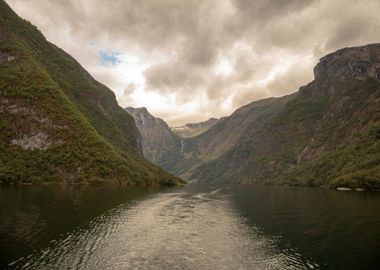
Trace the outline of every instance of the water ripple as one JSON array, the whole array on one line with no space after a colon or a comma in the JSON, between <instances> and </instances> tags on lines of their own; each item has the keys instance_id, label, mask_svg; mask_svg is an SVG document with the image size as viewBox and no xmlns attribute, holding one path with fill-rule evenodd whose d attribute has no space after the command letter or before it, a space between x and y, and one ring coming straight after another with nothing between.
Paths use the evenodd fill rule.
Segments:
<instances>
[{"instance_id":1,"label":"water ripple","mask_svg":"<svg viewBox=\"0 0 380 270\"><path fill-rule=\"evenodd\" d=\"M60 240L53 241L50 247L36 252L10 264L10 267L18 269L194 269L312 269L319 268L317 264L308 261L294 251L280 251L275 248L276 239L266 236L256 228L248 225L244 219L236 211L226 196L222 194L220 189L215 189L208 193L192 193L180 192L162 193L132 204L123 204L90 221L86 227L64 235Z\"/></svg>"}]
</instances>

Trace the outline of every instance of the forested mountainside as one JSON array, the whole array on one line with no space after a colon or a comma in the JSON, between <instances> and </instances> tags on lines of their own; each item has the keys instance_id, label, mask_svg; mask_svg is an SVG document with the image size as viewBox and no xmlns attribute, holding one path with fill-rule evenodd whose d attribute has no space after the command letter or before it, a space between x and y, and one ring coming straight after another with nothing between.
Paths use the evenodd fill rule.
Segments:
<instances>
[{"instance_id":1,"label":"forested mountainside","mask_svg":"<svg viewBox=\"0 0 380 270\"><path fill-rule=\"evenodd\" d=\"M119 106L112 91L94 79L69 55L54 45L48 42L38 29L15 14L4 1L0 0L0 183L11 183L66 182L72 183L89 182L105 182L127 184L174 184L182 180L165 172L159 167L148 162L143 158L140 143L140 136L132 117Z\"/></svg>"},{"instance_id":2,"label":"forested mountainside","mask_svg":"<svg viewBox=\"0 0 380 270\"><path fill-rule=\"evenodd\" d=\"M194 180L204 182L217 182L224 181L220 179L215 180L211 178L204 179L196 178L194 174L200 166L212 161L218 159L227 153L242 141L246 141L253 138L247 138L246 131L252 128L252 135L256 136L262 133L270 122L280 113L289 100L293 99L295 95L290 95L280 98L271 98L253 102L236 110L231 116L224 118L213 127L204 133L196 137L183 140L183 145L181 153L177 158L176 164L169 170L174 173L190 180ZM222 169L227 173L229 166ZM244 159L245 157L239 157Z\"/></svg>"},{"instance_id":3,"label":"forested mountainside","mask_svg":"<svg viewBox=\"0 0 380 270\"><path fill-rule=\"evenodd\" d=\"M245 140L241 140L229 152L225 153L216 160L203 164L194 171L190 178L206 179L216 181L254 182L277 184L331 186L331 187L344 186L358 188L378 189L380 182L380 75L380 44L375 44L362 47L342 49L321 59L319 64L315 68L315 80L306 86L301 87L295 98L287 103L284 108L259 136L254 129L245 131Z\"/></svg>"},{"instance_id":4,"label":"forested mountainside","mask_svg":"<svg viewBox=\"0 0 380 270\"><path fill-rule=\"evenodd\" d=\"M180 154L170 158L178 161L168 169L173 173L191 181L212 183L217 182L324 186L335 187L342 186L354 188L380 189L380 44L371 44L365 46L341 49L322 58L314 69L315 79L307 85L302 87L294 94L279 98L272 98L253 102L239 109L230 116L222 119L207 131L195 137L182 140Z\"/></svg>"}]
</instances>

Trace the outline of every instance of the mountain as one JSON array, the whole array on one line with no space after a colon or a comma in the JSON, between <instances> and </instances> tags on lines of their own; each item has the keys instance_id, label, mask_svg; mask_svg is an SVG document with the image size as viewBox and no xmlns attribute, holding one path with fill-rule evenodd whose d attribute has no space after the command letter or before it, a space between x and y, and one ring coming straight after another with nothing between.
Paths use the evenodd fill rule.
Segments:
<instances>
[{"instance_id":1,"label":"mountain","mask_svg":"<svg viewBox=\"0 0 380 270\"><path fill-rule=\"evenodd\" d=\"M180 156L177 156L177 161L175 165L168 170L173 173L191 181L206 182L229 182L233 179L226 176L227 180L221 179L206 178L199 177L197 173L200 167L223 156L236 146L239 142L247 140L246 133L246 129L253 129L257 134L261 134L266 127L281 111L285 106L289 100L293 99L296 95L291 95L280 98L271 98L253 102L236 110L231 116L222 119L210 129L196 137L183 140L183 148ZM224 164L226 167L221 170L227 173L229 166Z\"/></svg>"},{"instance_id":2,"label":"mountain","mask_svg":"<svg viewBox=\"0 0 380 270\"><path fill-rule=\"evenodd\" d=\"M140 143L140 136L132 117L119 106L112 91L91 77L75 59L54 45L48 42L36 27L16 15L3 0L0 0L0 171L0 183L11 183L68 182L68 183L95 182L115 183L128 185L137 184L174 184L182 181L176 177L172 176L143 158Z\"/></svg>"},{"instance_id":3,"label":"mountain","mask_svg":"<svg viewBox=\"0 0 380 270\"><path fill-rule=\"evenodd\" d=\"M164 169L174 171L172 172L177 172L176 167L182 167L181 158L185 164L187 162L185 150L188 148L188 142L190 139L185 137L194 132L199 133L202 129L207 131L207 127L216 124L219 120L214 118L201 123L187 124L188 130L179 134L172 130L164 120L157 118L150 114L148 110L145 107L139 108L126 107L125 111L129 113L134 119L137 127L141 135L142 149L144 157L153 163L159 165ZM184 138L180 134L186 134ZM187 163L185 166L189 166Z\"/></svg>"},{"instance_id":4,"label":"mountain","mask_svg":"<svg viewBox=\"0 0 380 270\"><path fill-rule=\"evenodd\" d=\"M172 132L167 123L162 120L151 115L145 107L141 108L136 108L128 107L124 109L135 119L136 125L142 137L142 148L144 156L150 161L166 169L170 168L177 162L177 158L180 154L182 140L176 134Z\"/></svg>"},{"instance_id":5,"label":"mountain","mask_svg":"<svg viewBox=\"0 0 380 270\"><path fill-rule=\"evenodd\" d=\"M197 136L182 139L181 151L173 151L170 157L172 166L166 167L169 171L190 181L209 183L245 183L318 186L380 189L380 44L371 44L365 46L341 49L322 58L314 69L314 80L293 94L278 98L271 98L253 102L239 109L229 116L222 119L208 130Z\"/></svg>"},{"instance_id":6,"label":"mountain","mask_svg":"<svg viewBox=\"0 0 380 270\"><path fill-rule=\"evenodd\" d=\"M183 126L177 127L172 127L171 130L179 136L183 138L189 138L197 136L206 131L219 122L219 119L215 118L211 118L206 121L197 123L189 123Z\"/></svg>"},{"instance_id":7,"label":"mountain","mask_svg":"<svg viewBox=\"0 0 380 270\"><path fill-rule=\"evenodd\" d=\"M149 113L146 108L126 108L125 110L133 116L142 138L142 144L145 157L149 160L173 173L189 180L194 180L190 173L206 162L216 159L236 145L242 138L243 131L253 125L259 132L267 123L271 119L283 109L287 102L292 99L296 95L290 95L280 98L272 98L254 102L239 109L230 116L221 119L211 128L205 132L195 137L187 138L181 138L172 131L162 119L156 118Z\"/></svg>"},{"instance_id":8,"label":"mountain","mask_svg":"<svg viewBox=\"0 0 380 270\"><path fill-rule=\"evenodd\" d=\"M228 151L209 161L202 161L198 167L192 171L188 178L204 182L240 182L278 184L324 186L336 187L341 186L353 188L380 189L380 44L372 44L366 46L342 49L322 58L314 69L315 79L307 85L300 88L298 92L292 95L283 107L278 103L283 99L273 99L274 105L279 110L270 116L254 114L258 120L246 125L239 138ZM207 131L213 133L217 126Z\"/></svg>"}]
</instances>

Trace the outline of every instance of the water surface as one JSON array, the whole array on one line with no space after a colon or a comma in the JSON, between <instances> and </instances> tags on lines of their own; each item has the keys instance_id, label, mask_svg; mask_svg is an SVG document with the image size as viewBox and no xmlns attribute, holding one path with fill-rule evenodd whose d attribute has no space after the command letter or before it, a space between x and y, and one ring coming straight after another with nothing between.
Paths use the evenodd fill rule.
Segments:
<instances>
[{"instance_id":1,"label":"water surface","mask_svg":"<svg viewBox=\"0 0 380 270\"><path fill-rule=\"evenodd\" d=\"M324 189L236 186L206 186L190 185L185 187L161 190L136 188L130 189L102 187L17 187L0 189L0 268L19 269L222 269L380 269L380 194L368 192L338 192Z\"/></svg>"}]
</instances>

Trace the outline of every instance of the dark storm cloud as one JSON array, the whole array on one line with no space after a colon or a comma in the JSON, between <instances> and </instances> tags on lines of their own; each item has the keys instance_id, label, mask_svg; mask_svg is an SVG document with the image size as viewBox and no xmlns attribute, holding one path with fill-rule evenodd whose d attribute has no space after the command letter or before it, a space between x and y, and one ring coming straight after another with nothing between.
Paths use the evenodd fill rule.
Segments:
<instances>
[{"instance_id":1,"label":"dark storm cloud","mask_svg":"<svg viewBox=\"0 0 380 270\"><path fill-rule=\"evenodd\" d=\"M312 0L257 0L253 1L249 0L232 0L233 5L238 9L237 16L240 16L254 24L265 24L277 19L283 16L287 16L295 12L299 12L303 9L307 7L312 5L314 1Z\"/></svg>"},{"instance_id":2,"label":"dark storm cloud","mask_svg":"<svg viewBox=\"0 0 380 270\"><path fill-rule=\"evenodd\" d=\"M339 48L380 41L377 33L380 28L380 1L374 0L254 0L152 0L148 1L120 0L105 1L101 0L8 0L7 2L22 16L32 21L53 41L80 60L83 65L112 88L129 97L138 90L142 83L132 81L121 86L123 82L113 74L105 74L105 68L99 68L99 51L92 51L91 47L82 45L93 43L107 51L118 51L138 57L144 67L141 73L144 79L144 90L164 97L174 93L176 97L176 106L184 106L197 96L199 103L195 108L201 112L189 112L176 119L169 118L172 109L160 113L175 124L191 119L192 121L203 120L204 116L202 112L206 109L216 116L221 116L254 99L270 96L277 96L296 91L298 87L312 79L312 68L320 57ZM133 100L124 97L121 102Z\"/></svg>"}]
</instances>

